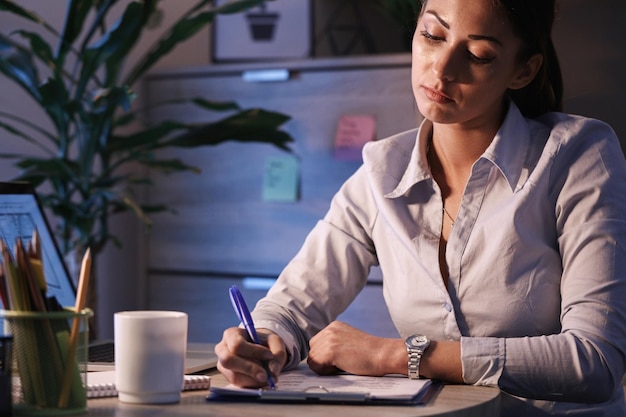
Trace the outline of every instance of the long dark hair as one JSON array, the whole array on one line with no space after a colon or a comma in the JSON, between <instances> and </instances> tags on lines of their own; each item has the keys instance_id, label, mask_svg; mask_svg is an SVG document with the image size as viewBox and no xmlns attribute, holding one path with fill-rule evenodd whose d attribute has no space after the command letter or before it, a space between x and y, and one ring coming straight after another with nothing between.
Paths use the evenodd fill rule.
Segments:
<instances>
[{"instance_id":1,"label":"long dark hair","mask_svg":"<svg viewBox=\"0 0 626 417\"><path fill-rule=\"evenodd\" d=\"M563 111L563 83L560 65L552 39L552 29L556 13L556 0L492 0L495 7L504 11L517 35L523 40L525 46L520 52L520 60L524 61L528 59L534 54L538 53L543 56L543 63L537 74L531 83L522 89L514 90L509 90L509 94L524 116L533 118L552 111ZM417 1L419 5L420 14L428 0Z\"/></svg>"},{"instance_id":2,"label":"long dark hair","mask_svg":"<svg viewBox=\"0 0 626 417\"><path fill-rule=\"evenodd\" d=\"M495 5L504 9L516 33L524 42L525 47L522 49L520 59L525 60L537 53L543 55L543 63L533 81L527 86L518 90L510 90L509 94L521 111L527 117L536 117L551 111L563 111L563 83L560 65L552 39L552 29L556 13L556 0L493 0Z\"/></svg>"}]
</instances>

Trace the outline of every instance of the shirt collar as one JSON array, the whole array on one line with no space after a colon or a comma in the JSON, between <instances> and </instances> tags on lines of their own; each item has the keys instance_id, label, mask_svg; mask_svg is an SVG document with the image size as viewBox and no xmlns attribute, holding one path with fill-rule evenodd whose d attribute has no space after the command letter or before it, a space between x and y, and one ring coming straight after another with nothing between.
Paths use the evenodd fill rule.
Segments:
<instances>
[{"instance_id":1,"label":"shirt collar","mask_svg":"<svg viewBox=\"0 0 626 417\"><path fill-rule=\"evenodd\" d=\"M388 198L396 198L404 194L414 185L419 182L432 177L427 159L427 150L431 135L432 129L432 122L424 118L417 133L417 139L403 175L393 190L384 195Z\"/></svg>"},{"instance_id":2,"label":"shirt collar","mask_svg":"<svg viewBox=\"0 0 626 417\"><path fill-rule=\"evenodd\" d=\"M499 170L506 179L513 192L524 180L523 175L525 162L527 157L530 141L530 131L528 122L521 113L516 105L510 100L507 115L503 123L489 146L485 151L481 157L493 163Z\"/></svg>"},{"instance_id":3,"label":"shirt collar","mask_svg":"<svg viewBox=\"0 0 626 417\"><path fill-rule=\"evenodd\" d=\"M504 121L491 143L479 159L486 159L495 165L506 179L513 191L520 181L530 139L528 123L514 103L510 100L508 110ZM411 187L419 182L432 177L426 154L432 130L432 121L424 120L420 126L414 148L403 175L393 190L384 195L388 198L395 198L405 194Z\"/></svg>"}]
</instances>

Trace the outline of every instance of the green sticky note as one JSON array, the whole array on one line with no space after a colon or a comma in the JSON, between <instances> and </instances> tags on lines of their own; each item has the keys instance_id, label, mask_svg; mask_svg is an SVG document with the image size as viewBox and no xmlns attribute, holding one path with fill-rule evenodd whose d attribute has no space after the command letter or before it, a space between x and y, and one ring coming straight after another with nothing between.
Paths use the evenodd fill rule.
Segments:
<instances>
[{"instance_id":1,"label":"green sticky note","mask_svg":"<svg viewBox=\"0 0 626 417\"><path fill-rule=\"evenodd\" d=\"M293 202L298 201L300 172L300 162L296 157L290 156L282 156L280 157L270 157L266 159L265 164L263 184L263 200L267 202Z\"/></svg>"}]
</instances>

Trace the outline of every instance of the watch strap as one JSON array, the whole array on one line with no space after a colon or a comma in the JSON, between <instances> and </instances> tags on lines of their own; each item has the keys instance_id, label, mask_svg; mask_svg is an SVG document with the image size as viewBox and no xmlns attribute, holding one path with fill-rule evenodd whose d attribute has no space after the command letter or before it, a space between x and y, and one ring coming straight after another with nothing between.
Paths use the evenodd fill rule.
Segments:
<instances>
[{"instance_id":1,"label":"watch strap","mask_svg":"<svg viewBox=\"0 0 626 417\"><path fill-rule=\"evenodd\" d=\"M420 379L419 371L419 367L422 355L422 353L411 348L408 352L408 375L409 379Z\"/></svg>"}]
</instances>

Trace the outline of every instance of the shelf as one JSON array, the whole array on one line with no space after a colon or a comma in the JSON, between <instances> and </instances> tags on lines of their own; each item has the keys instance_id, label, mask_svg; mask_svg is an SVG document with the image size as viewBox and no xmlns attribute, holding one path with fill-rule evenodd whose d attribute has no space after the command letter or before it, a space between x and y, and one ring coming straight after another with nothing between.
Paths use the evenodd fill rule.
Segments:
<instances>
[{"instance_id":1,"label":"shelf","mask_svg":"<svg viewBox=\"0 0 626 417\"><path fill-rule=\"evenodd\" d=\"M339 70L411 67L411 55L407 53L400 53L396 54L386 54L323 58L315 58L299 60L256 62L223 63L191 67L162 69L146 75L148 80L156 80L183 77L188 78L214 76L228 76L239 75L245 71L276 69L285 69L291 72L304 72Z\"/></svg>"}]
</instances>

